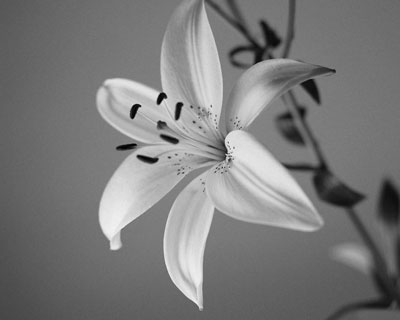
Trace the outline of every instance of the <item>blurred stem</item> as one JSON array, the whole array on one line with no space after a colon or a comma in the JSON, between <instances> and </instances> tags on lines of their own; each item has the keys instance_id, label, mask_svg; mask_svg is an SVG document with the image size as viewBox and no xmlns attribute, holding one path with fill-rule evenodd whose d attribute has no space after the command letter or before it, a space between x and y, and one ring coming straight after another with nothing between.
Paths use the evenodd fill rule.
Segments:
<instances>
[{"instance_id":1,"label":"blurred stem","mask_svg":"<svg viewBox=\"0 0 400 320\"><path fill-rule=\"evenodd\" d=\"M391 302L387 303L389 302L382 300L374 300L370 301L365 301L357 302L346 305L342 307L336 311L325 320L336 320L352 312L367 308L372 309L384 308L389 306Z\"/></svg>"},{"instance_id":2,"label":"blurred stem","mask_svg":"<svg viewBox=\"0 0 400 320\"><path fill-rule=\"evenodd\" d=\"M288 99L283 100L288 102L286 103L289 109L289 110L293 117L299 131L307 145L309 145L317 158L321 168L328 169L328 165L327 161L319 144L307 122L305 118L301 116L299 109L299 105L295 96L291 89L286 95Z\"/></svg>"},{"instance_id":3,"label":"blurred stem","mask_svg":"<svg viewBox=\"0 0 400 320\"><path fill-rule=\"evenodd\" d=\"M288 12L289 10L288 16L288 20L286 34L284 46L282 56L282 58L287 58L289 55L292 43L294 39L295 27L295 22L296 4L296 0L289 0L289 5Z\"/></svg>"},{"instance_id":4,"label":"blurred stem","mask_svg":"<svg viewBox=\"0 0 400 320\"><path fill-rule=\"evenodd\" d=\"M393 285L390 280L387 266L384 259L377 246L362 222L353 209L350 207L346 208L349 217L373 256L380 276L385 287L388 293L400 306L400 294ZM319 162L319 167L330 171L327 160L319 144L305 118L301 116L298 103L295 95L291 89L285 95L288 99L283 99L287 105L300 132L304 140ZM255 63L260 62L263 58L257 53L263 50L263 46L258 43L247 28L245 24L239 21L244 17L238 18L237 13L233 13L236 18L231 17L218 5L211 0L206 0L206 2L223 18L232 26L242 34L255 48ZM289 55L295 32L294 30L296 7L295 0L289 0L289 10L286 37L282 57L286 59ZM337 313L331 316L330 320L335 319L339 316L356 308L358 304L353 304L340 309ZM307 165L303 167L292 165L293 170L311 170L311 167ZM234 1L227 0L231 6L235 5ZM238 10L237 5L234 10ZM285 166L290 168L290 164Z\"/></svg>"},{"instance_id":5,"label":"blurred stem","mask_svg":"<svg viewBox=\"0 0 400 320\"><path fill-rule=\"evenodd\" d=\"M283 166L289 170L300 171L314 171L318 169L318 167L308 164L292 164L282 163Z\"/></svg>"},{"instance_id":6,"label":"blurred stem","mask_svg":"<svg viewBox=\"0 0 400 320\"><path fill-rule=\"evenodd\" d=\"M244 25L237 20L228 15L221 7L212 0L206 0L206 1L215 11L217 13L244 36L252 45L259 49L262 48L251 34L245 25Z\"/></svg>"},{"instance_id":7,"label":"blurred stem","mask_svg":"<svg viewBox=\"0 0 400 320\"><path fill-rule=\"evenodd\" d=\"M248 31L248 27L246 22L237 4L236 0L226 0L229 7L232 13L240 24L242 25L242 27Z\"/></svg>"},{"instance_id":8,"label":"blurred stem","mask_svg":"<svg viewBox=\"0 0 400 320\"><path fill-rule=\"evenodd\" d=\"M387 266L383 257L379 250L378 246L370 235L362 221L358 216L356 212L353 208L348 208L347 211L349 217L358 232L371 253L374 259L375 264L377 271L388 294L400 305L400 296L390 278Z\"/></svg>"}]
</instances>

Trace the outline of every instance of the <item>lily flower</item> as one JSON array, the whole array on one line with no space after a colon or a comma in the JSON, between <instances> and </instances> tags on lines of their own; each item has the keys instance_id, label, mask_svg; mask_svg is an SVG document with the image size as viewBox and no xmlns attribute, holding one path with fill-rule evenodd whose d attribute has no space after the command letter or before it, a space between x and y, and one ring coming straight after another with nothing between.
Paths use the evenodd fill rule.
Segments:
<instances>
[{"instance_id":1,"label":"lily flower","mask_svg":"<svg viewBox=\"0 0 400 320\"><path fill-rule=\"evenodd\" d=\"M216 45L206 13L203 0L185 0L175 11L169 23L163 40L161 56L161 77L163 93L141 84L127 79L107 79L97 92L97 107L103 118L118 130L137 142L116 148L120 150L134 149L113 175L106 187L100 203L99 215L100 225L113 250L121 248L120 232L128 224L145 212L162 198L190 172L203 167L203 172L186 186L176 199L169 213L164 236L164 252L166 267L173 282L184 294L202 309L203 256L207 238L215 209L233 218L248 222L306 231L316 230L324 224L310 201L291 175L273 156L269 151L246 130L253 121L270 103L292 87L311 78L321 75L331 74L333 70L292 60L278 59L259 63L248 70L241 76L231 92L225 105L227 109L222 110L223 87L221 69Z\"/></svg>"}]
</instances>

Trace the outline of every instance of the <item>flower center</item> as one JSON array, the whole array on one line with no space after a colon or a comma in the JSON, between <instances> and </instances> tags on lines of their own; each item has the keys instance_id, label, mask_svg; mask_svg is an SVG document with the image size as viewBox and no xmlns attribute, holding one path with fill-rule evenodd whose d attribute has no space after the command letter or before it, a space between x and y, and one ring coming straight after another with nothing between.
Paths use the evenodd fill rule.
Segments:
<instances>
[{"instance_id":1,"label":"flower center","mask_svg":"<svg viewBox=\"0 0 400 320\"><path fill-rule=\"evenodd\" d=\"M185 106L184 102L177 102L173 111L169 109L165 102L168 98L167 93L161 92L156 99L156 104L160 106L163 104L167 109L172 122L168 124L164 121L158 121L156 125L157 130L160 131L159 137L166 142L172 144L177 145L177 149L185 150L187 153L203 157L212 161L222 161L225 159L230 159L229 153L225 147L223 134L219 131L218 124L218 115L212 111L212 106L209 108L189 106ZM160 155L155 157L149 157L145 155L138 155L137 158L146 163L152 164L158 162ZM133 121L142 107L140 104L133 104L129 111L129 116ZM137 144L133 143L131 144L121 145L116 148L118 151L131 150L141 146Z\"/></svg>"}]
</instances>

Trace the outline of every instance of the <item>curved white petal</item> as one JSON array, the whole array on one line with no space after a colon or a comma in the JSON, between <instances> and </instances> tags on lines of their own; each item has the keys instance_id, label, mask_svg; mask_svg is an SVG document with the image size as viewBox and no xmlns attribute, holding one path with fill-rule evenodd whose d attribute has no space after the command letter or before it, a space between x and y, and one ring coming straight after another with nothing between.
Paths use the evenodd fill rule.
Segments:
<instances>
[{"instance_id":1,"label":"curved white petal","mask_svg":"<svg viewBox=\"0 0 400 320\"><path fill-rule=\"evenodd\" d=\"M217 209L234 218L254 223L276 226L305 231L312 231L322 226L323 222L310 201L295 180L283 166L270 154L268 150L245 131L237 130L229 133L225 141L228 152L227 160L231 157L230 161L223 162L209 170L206 185L207 193L212 200Z\"/></svg>"},{"instance_id":2,"label":"curved white petal","mask_svg":"<svg viewBox=\"0 0 400 320\"><path fill-rule=\"evenodd\" d=\"M159 120L169 123L171 119L165 107L166 106L157 106L156 102L159 92L142 84L126 79L109 79L100 87L97 93L97 108L103 118L115 128L124 134L136 140L146 143L165 143L159 137L159 132L156 127ZM130 119L130 112L131 108L135 104L141 105L134 119Z\"/></svg>"},{"instance_id":3,"label":"curved white petal","mask_svg":"<svg viewBox=\"0 0 400 320\"><path fill-rule=\"evenodd\" d=\"M369 251L364 246L354 243L345 243L336 246L332 248L331 253L331 258L368 275L371 271L373 267L373 260L371 255Z\"/></svg>"},{"instance_id":4,"label":"curved white petal","mask_svg":"<svg viewBox=\"0 0 400 320\"><path fill-rule=\"evenodd\" d=\"M206 172L192 181L179 195L175 201L169 215L166 226L164 237L164 254L166 266L170 276L175 285L191 300L195 302L199 307L201 311L203 307L203 296L202 292L203 274L203 260L205 247L213 216L214 210L214 206L206 194L205 189L205 184Z\"/></svg>"},{"instance_id":5,"label":"curved white petal","mask_svg":"<svg viewBox=\"0 0 400 320\"><path fill-rule=\"evenodd\" d=\"M275 99L294 86L317 76L331 74L334 70L319 66L308 64L293 60L287 59L271 59L258 63L243 73L232 90L228 99L227 107L230 108L226 115L226 124L228 132L237 129L243 129L250 125L263 109L271 103Z\"/></svg>"},{"instance_id":6,"label":"curved white petal","mask_svg":"<svg viewBox=\"0 0 400 320\"><path fill-rule=\"evenodd\" d=\"M187 156L184 151L175 149L168 145L163 146L154 146L144 147L131 154L119 167L109 181L105 189L100 203L99 214L100 225L104 233L111 243L111 249L119 249L120 245L119 237L120 230L143 213L157 202L177 184L188 172L205 164L207 160L201 157L195 156ZM158 162L153 164L146 163L138 159L136 155L143 155L151 157L155 157L160 156Z\"/></svg>"},{"instance_id":7,"label":"curved white petal","mask_svg":"<svg viewBox=\"0 0 400 320\"><path fill-rule=\"evenodd\" d=\"M212 114L212 119L219 119L222 104L223 86L221 69L217 49L205 9L203 0L184 0L174 12L167 27L162 46L161 57L161 77L163 89L171 99L166 100L173 112L177 101L182 101L188 108L187 103L196 107L204 108Z\"/></svg>"}]
</instances>

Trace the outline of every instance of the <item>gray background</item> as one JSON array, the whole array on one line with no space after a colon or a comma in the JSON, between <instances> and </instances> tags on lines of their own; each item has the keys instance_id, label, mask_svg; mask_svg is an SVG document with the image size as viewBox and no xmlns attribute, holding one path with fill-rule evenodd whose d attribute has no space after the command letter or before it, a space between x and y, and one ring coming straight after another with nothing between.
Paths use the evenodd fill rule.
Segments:
<instances>
[{"instance_id":1,"label":"gray background","mask_svg":"<svg viewBox=\"0 0 400 320\"><path fill-rule=\"evenodd\" d=\"M127 154L114 151L114 146L131 142L100 119L95 106L95 92L104 79L118 76L134 79L160 89L159 59L162 37L170 15L180 0L114 1L0 0L1 136L2 144L1 169L0 278L0 319L317 319L321 319L342 303L374 295L373 287L361 274L329 260L329 248L340 242L357 239L344 213L317 200L307 174L295 174L327 222L321 231L309 234L237 222L218 213L214 219L205 254L205 310L201 312L177 290L170 280L164 265L162 250L163 231L169 209L181 185L164 199L126 229L123 235L124 249L111 253L98 225L97 210L102 191L113 172ZM305 95L299 92L299 99L310 107L310 120L334 169L346 182L370 196L359 208L371 226L381 177L388 174L400 185L399 159L400 81L399 1L309 1L299 1L296 39L291 57L337 69L337 75L319 80L324 107L318 107ZM273 121L275 115L284 109L279 102L256 121L251 131L283 161L313 161L312 153L286 143L276 132ZM224 75L225 97L240 72L227 64L226 53L233 45L242 43L242 38L214 13L208 10L221 58ZM256 24L258 18L264 17L282 33L286 29L286 1L240 1L246 16Z\"/></svg>"}]
</instances>

